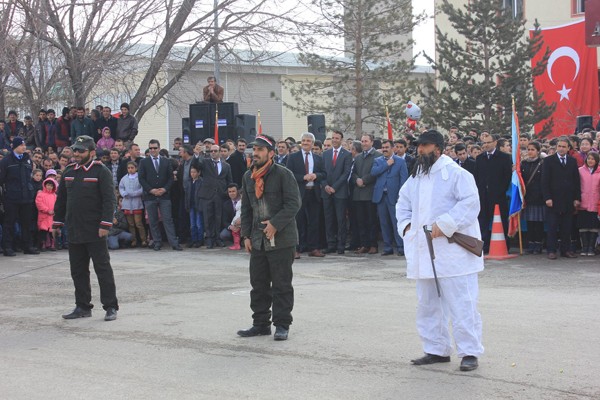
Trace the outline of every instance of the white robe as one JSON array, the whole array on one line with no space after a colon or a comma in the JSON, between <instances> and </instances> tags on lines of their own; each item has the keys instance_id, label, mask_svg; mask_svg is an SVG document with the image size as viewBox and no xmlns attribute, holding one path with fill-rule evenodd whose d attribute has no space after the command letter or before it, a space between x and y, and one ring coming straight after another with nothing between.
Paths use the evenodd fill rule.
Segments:
<instances>
[{"instance_id":1,"label":"white robe","mask_svg":"<svg viewBox=\"0 0 600 400\"><path fill-rule=\"evenodd\" d=\"M480 205L478 192L473 175L461 167L446 155L442 155L433 165L428 175L410 176L400 190L396 210L399 234L403 237L405 254L407 262L407 278L412 279L433 279L433 271L428 246L423 229L424 225L431 226L434 222L448 238L457 231L474 237L481 238L478 220ZM445 237L433 238L433 245L435 256L435 265L438 278L460 276L466 275L482 271L484 267L483 258L474 255L456 244L449 243ZM404 230L410 222L411 229L403 235Z\"/></svg>"}]
</instances>

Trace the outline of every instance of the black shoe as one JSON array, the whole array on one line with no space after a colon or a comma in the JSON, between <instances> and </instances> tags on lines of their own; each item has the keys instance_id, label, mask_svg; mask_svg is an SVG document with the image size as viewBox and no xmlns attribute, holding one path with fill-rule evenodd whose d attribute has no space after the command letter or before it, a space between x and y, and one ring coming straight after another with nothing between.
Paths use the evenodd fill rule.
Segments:
<instances>
[{"instance_id":1,"label":"black shoe","mask_svg":"<svg viewBox=\"0 0 600 400\"><path fill-rule=\"evenodd\" d=\"M74 319L88 317L92 317L92 312L90 308L90 310L86 310L80 307L76 307L70 314L61 315L63 319Z\"/></svg>"},{"instance_id":2,"label":"black shoe","mask_svg":"<svg viewBox=\"0 0 600 400\"><path fill-rule=\"evenodd\" d=\"M423 357L416 359L410 361L414 365L425 365L437 363L441 363L450 362L450 357L448 356L442 356L426 353L427 354Z\"/></svg>"},{"instance_id":3,"label":"black shoe","mask_svg":"<svg viewBox=\"0 0 600 400\"><path fill-rule=\"evenodd\" d=\"M225 243L221 240L216 240L216 242L215 243L217 247L225 247Z\"/></svg>"},{"instance_id":4,"label":"black shoe","mask_svg":"<svg viewBox=\"0 0 600 400\"><path fill-rule=\"evenodd\" d=\"M24 249L24 254L35 255L41 254L40 253L38 249L34 247L31 247L25 250ZM53 251L55 251L54 247L53 249L52 247Z\"/></svg>"},{"instance_id":5,"label":"black shoe","mask_svg":"<svg viewBox=\"0 0 600 400\"><path fill-rule=\"evenodd\" d=\"M323 253L327 254L331 254L336 252L336 249L334 248L328 248L324 250Z\"/></svg>"},{"instance_id":6,"label":"black shoe","mask_svg":"<svg viewBox=\"0 0 600 400\"><path fill-rule=\"evenodd\" d=\"M189 241L187 245L187 248L193 248L194 246L194 242L190 241Z\"/></svg>"},{"instance_id":7,"label":"black shoe","mask_svg":"<svg viewBox=\"0 0 600 400\"><path fill-rule=\"evenodd\" d=\"M341 255L345 254L345 250L337 250L337 254L340 255Z\"/></svg>"},{"instance_id":8,"label":"black shoe","mask_svg":"<svg viewBox=\"0 0 600 400\"><path fill-rule=\"evenodd\" d=\"M106 313L104 319L106 321L113 321L117 319L117 311L116 309L111 307L106 310Z\"/></svg>"},{"instance_id":9,"label":"black shoe","mask_svg":"<svg viewBox=\"0 0 600 400\"><path fill-rule=\"evenodd\" d=\"M175 246L172 246L172 249L178 251L182 251L183 249L179 244Z\"/></svg>"},{"instance_id":10,"label":"black shoe","mask_svg":"<svg viewBox=\"0 0 600 400\"><path fill-rule=\"evenodd\" d=\"M473 356L464 356L462 360L460 366L460 370L463 371L470 371L474 370L478 368L478 361L477 357Z\"/></svg>"},{"instance_id":11,"label":"black shoe","mask_svg":"<svg viewBox=\"0 0 600 400\"><path fill-rule=\"evenodd\" d=\"M348 246L344 249L347 251L354 251L360 248L358 247L360 246Z\"/></svg>"},{"instance_id":12,"label":"black shoe","mask_svg":"<svg viewBox=\"0 0 600 400\"><path fill-rule=\"evenodd\" d=\"M246 330L240 330L236 333L242 337L250 337L267 335L271 335L271 327L269 326L252 326L252 327Z\"/></svg>"},{"instance_id":13,"label":"black shoe","mask_svg":"<svg viewBox=\"0 0 600 400\"><path fill-rule=\"evenodd\" d=\"M194 242L193 247L196 248L200 248L201 246L201 242Z\"/></svg>"},{"instance_id":14,"label":"black shoe","mask_svg":"<svg viewBox=\"0 0 600 400\"><path fill-rule=\"evenodd\" d=\"M381 253L381 256L387 256L395 254L392 252L394 251L385 251Z\"/></svg>"},{"instance_id":15,"label":"black shoe","mask_svg":"<svg viewBox=\"0 0 600 400\"><path fill-rule=\"evenodd\" d=\"M160 251L161 249L161 245L158 245L156 244L152 247L154 251Z\"/></svg>"},{"instance_id":16,"label":"black shoe","mask_svg":"<svg viewBox=\"0 0 600 400\"><path fill-rule=\"evenodd\" d=\"M17 256L14 250L12 249L5 249L3 252L4 256L11 257Z\"/></svg>"},{"instance_id":17,"label":"black shoe","mask_svg":"<svg viewBox=\"0 0 600 400\"><path fill-rule=\"evenodd\" d=\"M276 326L276 330L274 336L274 340L279 341L287 340L288 338L289 329L287 329L281 326Z\"/></svg>"}]
</instances>

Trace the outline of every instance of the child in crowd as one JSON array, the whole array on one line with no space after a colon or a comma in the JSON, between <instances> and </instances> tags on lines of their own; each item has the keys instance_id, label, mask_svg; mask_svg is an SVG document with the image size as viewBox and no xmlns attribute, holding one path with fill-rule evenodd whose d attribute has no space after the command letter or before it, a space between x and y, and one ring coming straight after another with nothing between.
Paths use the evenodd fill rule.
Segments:
<instances>
[{"instance_id":1,"label":"child in crowd","mask_svg":"<svg viewBox=\"0 0 600 400\"><path fill-rule=\"evenodd\" d=\"M128 246L133 240L135 233L126 232L129 226L127 219L122 210L123 197L118 197L118 202L113 219L113 224L109 231L107 239L107 245L110 250L117 250L123 245Z\"/></svg>"},{"instance_id":2,"label":"child in crowd","mask_svg":"<svg viewBox=\"0 0 600 400\"><path fill-rule=\"evenodd\" d=\"M30 226L31 235L32 239L32 243L36 244L39 243L38 236L38 230L37 225L38 217L38 210L35 204L35 198L39 192L43 190L43 171L40 169L34 169L32 173L32 183L35 195L34 196L34 203L32 206L32 216Z\"/></svg>"},{"instance_id":3,"label":"child in crowd","mask_svg":"<svg viewBox=\"0 0 600 400\"><path fill-rule=\"evenodd\" d=\"M97 148L101 149L105 151L109 151L111 149L115 146L115 141L111 136L111 131L109 127L104 127L101 132L101 139L98 140L97 144Z\"/></svg>"},{"instance_id":4,"label":"child in crowd","mask_svg":"<svg viewBox=\"0 0 600 400\"><path fill-rule=\"evenodd\" d=\"M56 192L58 185L56 181L52 178L46 178L43 183L43 190L37 193L35 201L38 212L38 217L37 224L39 233L38 238L40 252L48 250L52 251L56 251L55 240L52 229L54 211L54 207L56 200Z\"/></svg>"},{"instance_id":5,"label":"child in crowd","mask_svg":"<svg viewBox=\"0 0 600 400\"><path fill-rule=\"evenodd\" d=\"M129 231L132 236L132 241L131 246L136 248L137 244L136 227L141 241L141 247L147 247L146 237L146 231L144 227L143 218L144 210L142 198L143 190L138 178L137 169L137 164L133 161L127 162L127 172L129 173L122 178L119 184L119 194L123 197L122 209L128 223Z\"/></svg>"},{"instance_id":6,"label":"child in crowd","mask_svg":"<svg viewBox=\"0 0 600 400\"><path fill-rule=\"evenodd\" d=\"M191 179L184 189L185 195L185 209L190 213L190 241L187 247L193 247L198 248L204 243L204 228L202 206L199 196L200 188L202 184L202 180L200 177L200 170L195 166L190 166L190 175Z\"/></svg>"},{"instance_id":7,"label":"child in crowd","mask_svg":"<svg viewBox=\"0 0 600 400\"><path fill-rule=\"evenodd\" d=\"M55 169L48 169L45 174L45 179L51 178L56 180L57 173Z\"/></svg>"},{"instance_id":8,"label":"child in crowd","mask_svg":"<svg viewBox=\"0 0 600 400\"><path fill-rule=\"evenodd\" d=\"M598 153L588 151L585 163L579 170L581 187L581 203L578 209L577 218L577 226L579 230L582 245L581 256L595 256L595 250L598 233L600 229L600 222L598 218L599 212L598 208L600 201L600 169L598 168L600 161L600 157Z\"/></svg>"}]
</instances>

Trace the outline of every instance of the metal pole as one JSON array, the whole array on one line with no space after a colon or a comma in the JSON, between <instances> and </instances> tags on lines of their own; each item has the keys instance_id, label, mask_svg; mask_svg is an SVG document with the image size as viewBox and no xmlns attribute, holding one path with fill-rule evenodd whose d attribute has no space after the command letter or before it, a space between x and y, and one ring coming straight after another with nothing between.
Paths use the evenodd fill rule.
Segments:
<instances>
[{"instance_id":1,"label":"metal pole","mask_svg":"<svg viewBox=\"0 0 600 400\"><path fill-rule=\"evenodd\" d=\"M214 36L217 41L214 46L214 75L217 83L221 82L220 81L220 60L218 40L218 27L219 29L218 20L218 0L214 0Z\"/></svg>"}]
</instances>

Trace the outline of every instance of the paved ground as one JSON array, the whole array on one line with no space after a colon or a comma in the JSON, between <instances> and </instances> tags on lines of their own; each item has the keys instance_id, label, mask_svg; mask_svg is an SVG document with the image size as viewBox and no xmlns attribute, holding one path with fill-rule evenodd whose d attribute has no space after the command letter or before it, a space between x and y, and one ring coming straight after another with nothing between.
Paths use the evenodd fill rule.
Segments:
<instances>
[{"instance_id":1,"label":"paved ground","mask_svg":"<svg viewBox=\"0 0 600 400\"><path fill-rule=\"evenodd\" d=\"M406 280L404 258L372 256L328 256L321 261L304 257L295 263L296 307L288 342L274 342L271 337L243 339L236 336L237 329L250 327L248 257L242 252L201 249L176 253L171 251L123 250L111 253L121 308L117 322L104 322L101 307L95 308L93 317L69 322L59 317L74 306L66 252L0 259L0 399L414 399L600 399L600 317L600 257L550 262L543 256L527 256L502 262L490 261L480 278L485 353L476 372L460 373L456 356L450 364L421 367L410 366L409 360L422 354L415 328L415 303L414 282ZM93 278L94 301L99 306L97 286Z\"/></svg>"}]
</instances>

